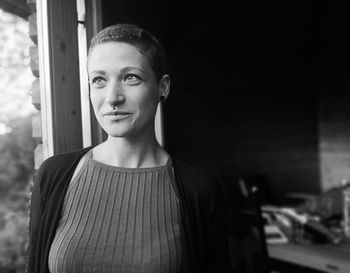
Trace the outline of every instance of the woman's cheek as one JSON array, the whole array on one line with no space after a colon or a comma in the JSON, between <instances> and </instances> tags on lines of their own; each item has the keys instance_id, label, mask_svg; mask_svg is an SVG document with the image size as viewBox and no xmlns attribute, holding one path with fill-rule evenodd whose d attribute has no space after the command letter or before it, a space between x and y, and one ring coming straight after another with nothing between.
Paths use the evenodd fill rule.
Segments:
<instances>
[{"instance_id":1,"label":"woman's cheek","mask_svg":"<svg viewBox=\"0 0 350 273\"><path fill-rule=\"evenodd\" d=\"M100 98L95 94L91 94L91 102L93 106L93 108L97 110L97 108L99 108L102 104L102 99Z\"/></svg>"}]
</instances>

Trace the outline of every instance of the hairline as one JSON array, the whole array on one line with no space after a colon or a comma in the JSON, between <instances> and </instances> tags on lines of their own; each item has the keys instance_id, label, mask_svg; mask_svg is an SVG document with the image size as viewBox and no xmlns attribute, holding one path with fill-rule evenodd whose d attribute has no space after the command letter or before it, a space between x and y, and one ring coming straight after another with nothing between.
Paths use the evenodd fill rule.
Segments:
<instances>
[{"instance_id":1,"label":"hairline","mask_svg":"<svg viewBox=\"0 0 350 273\"><path fill-rule=\"evenodd\" d=\"M107 41L102 41L98 43L96 43L91 47L89 49L87 57L86 66L87 72L88 70L89 60L91 55L96 47L100 45L111 43L120 43L132 46L143 56L147 59L148 63L151 68L157 79L158 81L164 75L168 73L163 73L163 75L159 75L159 79L158 80L158 76L152 64L151 57L140 49L141 48L134 44L137 44L135 43L125 41L109 40L105 40Z\"/></svg>"}]
</instances>

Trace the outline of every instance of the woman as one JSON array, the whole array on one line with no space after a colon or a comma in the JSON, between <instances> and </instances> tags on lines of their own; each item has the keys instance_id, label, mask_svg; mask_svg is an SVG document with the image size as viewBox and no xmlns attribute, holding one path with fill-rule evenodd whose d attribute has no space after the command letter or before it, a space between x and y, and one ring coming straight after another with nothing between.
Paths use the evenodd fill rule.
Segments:
<instances>
[{"instance_id":1,"label":"woman","mask_svg":"<svg viewBox=\"0 0 350 273\"><path fill-rule=\"evenodd\" d=\"M119 24L106 28L94 36L90 46L87 66L91 90L90 97L97 120L108 136L106 141L96 146L54 156L43 162L39 170L32 192L30 215L30 233L28 263L28 272L49 272L53 273L70 272L132 272L139 273L168 272L180 273L229 272L226 225L226 209L216 178L208 171L188 163L184 160L169 155L156 141L154 123L157 104L169 96L170 78L167 73L162 46L154 36L135 25Z\"/></svg>"}]
</instances>

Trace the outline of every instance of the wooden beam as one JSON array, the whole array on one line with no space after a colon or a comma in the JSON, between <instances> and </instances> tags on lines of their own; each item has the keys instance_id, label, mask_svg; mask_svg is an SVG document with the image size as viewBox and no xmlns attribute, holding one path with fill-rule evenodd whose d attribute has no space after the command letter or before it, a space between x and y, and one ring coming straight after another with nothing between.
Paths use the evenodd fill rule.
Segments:
<instances>
[{"instance_id":1,"label":"wooden beam","mask_svg":"<svg viewBox=\"0 0 350 273\"><path fill-rule=\"evenodd\" d=\"M41 106L40 89L40 78L34 78L36 79L32 82L31 91L31 95L32 103L37 110L41 110Z\"/></svg>"},{"instance_id":2,"label":"wooden beam","mask_svg":"<svg viewBox=\"0 0 350 273\"><path fill-rule=\"evenodd\" d=\"M34 44L37 44L37 16L36 12L33 12L32 14L28 16L29 26L29 35Z\"/></svg>"},{"instance_id":3,"label":"wooden beam","mask_svg":"<svg viewBox=\"0 0 350 273\"><path fill-rule=\"evenodd\" d=\"M32 45L29 47L30 63L30 67L32 72L35 77L39 77L39 64L38 51L38 47L36 45Z\"/></svg>"},{"instance_id":4,"label":"wooden beam","mask_svg":"<svg viewBox=\"0 0 350 273\"><path fill-rule=\"evenodd\" d=\"M32 121L32 136L36 143L41 143L42 137L42 132L41 119L41 115L40 110L39 112L34 115L33 114Z\"/></svg>"},{"instance_id":5,"label":"wooden beam","mask_svg":"<svg viewBox=\"0 0 350 273\"><path fill-rule=\"evenodd\" d=\"M92 143L91 118L91 114L92 114L90 105L89 90L88 76L86 67L87 57L87 42L86 19L86 13L85 0L77 0L78 23L78 33L79 55L80 77L81 82L80 83L81 105L82 122L83 142L84 147L90 146Z\"/></svg>"},{"instance_id":6,"label":"wooden beam","mask_svg":"<svg viewBox=\"0 0 350 273\"><path fill-rule=\"evenodd\" d=\"M51 96L51 81L50 70L49 37L48 22L47 1L38 0L36 4L37 18L37 31L38 35L37 39L38 43L39 69L40 81L39 79L40 105L42 121L41 128L42 126L42 142L41 146L35 154L35 169L37 169L41 161L54 154L53 135L52 117Z\"/></svg>"},{"instance_id":7,"label":"wooden beam","mask_svg":"<svg viewBox=\"0 0 350 273\"><path fill-rule=\"evenodd\" d=\"M42 46L47 48L48 54L41 57L50 59L46 63L50 73L44 71L42 66L39 71L45 73L44 77L49 77L46 82L47 87L43 89L47 94L45 103L48 107L46 114L51 116L46 123L47 129L52 135L52 144L47 144L53 146L51 149L54 154L68 151L82 147L81 111L80 102L79 60L77 32L77 16L76 1L68 0L62 0L58 1L54 0L38 0L37 4L37 9L41 8L42 32L41 34L47 38L42 40L43 44ZM40 75L40 79L44 75Z\"/></svg>"},{"instance_id":8,"label":"wooden beam","mask_svg":"<svg viewBox=\"0 0 350 273\"><path fill-rule=\"evenodd\" d=\"M38 170L40 166L44 159L43 156L44 152L43 154L43 146L42 144L38 144L35 149L34 152L34 169L37 170Z\"/></svg>"},{"instance_id":9,"label":"wooden beam","mask_svg":"<svg viewBox=\"0 0 350 273\"><path fill-rule=\"evenodd\" d=\"M85 0L86 12L86 22L87 34L88 44L94 34L101 30L103 28L102 17L102 0Z\"/></svg>"},{"instance_id":10,"label":"wooden beam","mask_svg":"<svg viewBox=\"0 0 350 273\"><path fill-rule=\"evenodd\" d=\"M90 41L94 34L101 30L103 28L102 17L103 17L102 12L102 0L86 0L85 3L86 9L85 24L87 35L87 49L89 46ZM91 132L92 144L96 145L100 143L106 139L107 135L100 126L95 117L94 112L93 114L91 103L90 106L91 112L90 116L91 120L90 122L91 126Z\"/></svg>"},{"instance_id":11,"label":"wooden beam","mask_svg":"<svg viewBox=\"0 0 350 273\"><path fill-rule=\"evenodd\" d=\"M39 75L40 77L38 46L38 39L36 5L36 0L26 0L31 13L28 18L29 24L29 35L34 44L30 49L30 65L34 75L36 75L35 79L32 83L31 89L31 93L32 103L38 111L35 115L32 116L32 136L35 141L37 145L34 152L34 168L36 172L43 160L43 147L42 142L43 138L42 123L41 98L40 80Z\"/></svg>"}]
</instances>

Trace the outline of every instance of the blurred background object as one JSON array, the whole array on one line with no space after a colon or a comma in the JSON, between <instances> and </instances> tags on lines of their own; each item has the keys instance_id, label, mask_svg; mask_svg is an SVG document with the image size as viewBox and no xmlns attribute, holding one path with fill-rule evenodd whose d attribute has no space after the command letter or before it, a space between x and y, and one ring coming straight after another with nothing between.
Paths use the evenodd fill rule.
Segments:
<instances>
[{"instance_id":1,"label":"blurred background object","mask_svg":"<svg viewBox=\"0 0 350 273\"><path fill-rule=\"evenodd\" d=\"M19 7L11 13L3 11L1 7L11 8L7 1L0 1L0 12L0 269L0 273L19 272L24 272L25 266L25 255L27 232L27 208L30 184L32 180L34 168L33 162L35 142L32 137L32 117L36 111L31 103L30 90L34 78L30 68L29 49L31 42L28 33L28 22L22 16L26 17L29 13Z\"/></svg>"}]
</instances>

